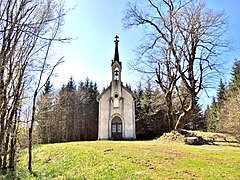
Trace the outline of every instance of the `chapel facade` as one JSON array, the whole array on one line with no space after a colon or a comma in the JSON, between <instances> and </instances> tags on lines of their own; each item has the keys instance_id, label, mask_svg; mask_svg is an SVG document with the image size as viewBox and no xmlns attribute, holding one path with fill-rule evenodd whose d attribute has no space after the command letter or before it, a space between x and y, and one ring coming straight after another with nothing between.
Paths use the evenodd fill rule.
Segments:
<instances>
[{"instance_id":1,"label":"chapel facade","mask_svg":"<svg viewBox=\"0 0 240 180\"><path fill-rule=\"evenodd\" d=\"M109 87L106 88L97 98L99 105L99 116L98 139L101 140L111 139L115 140L126 139L136 139L135 126L135 97L131 91L123 85L121 80L122 76L122 64L119 59L119 54L118 45L119 41L117 35L115 38L115 49L114 58L111 63L111 72L112 80Z\"/></svg>"}]
</instances>

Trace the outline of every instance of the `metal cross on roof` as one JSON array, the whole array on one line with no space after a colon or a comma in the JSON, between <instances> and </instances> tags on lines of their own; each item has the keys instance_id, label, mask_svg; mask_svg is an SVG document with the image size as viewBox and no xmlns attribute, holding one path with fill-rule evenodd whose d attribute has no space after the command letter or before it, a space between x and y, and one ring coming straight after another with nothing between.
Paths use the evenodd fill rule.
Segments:
<instances>
[{"instance_id":1,"label":"metal cross on roof","mask_svg":"<svg viewBox=\"0 0 240 180\"><path fill-rule=\"evenodd\" d=\"M118 38L119 38L116 34L115 39L117 39L113 42L118 43L119 42Z\"/></svg>"}]
</instances>

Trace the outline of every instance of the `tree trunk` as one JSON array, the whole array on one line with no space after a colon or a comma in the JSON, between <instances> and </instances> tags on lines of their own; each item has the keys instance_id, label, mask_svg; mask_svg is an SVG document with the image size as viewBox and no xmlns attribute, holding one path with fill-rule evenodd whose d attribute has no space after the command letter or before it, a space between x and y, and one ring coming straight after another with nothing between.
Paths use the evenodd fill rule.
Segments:
<instances>
[{"instance_id":1,"label":"tree trunk","mask_svg":"<svg viewBox=\"0 0 240 180\"><path fill-rule=\"evenodd\" d=\"M166 97L167 111L167 116L169 128L169 132L173 130L174 126L174 120L172 112L173 112L172 97L170 94L167 94Z\"/></svg>"},{"instance_id":2,"label":"tree trunk","mask_svg":"<svg viewBox=\"0 0 240 180\"><path fill-rule=\"evenodd\" d=\"M5 123L6 125L5 120L6 111L4 111L4 113L3 111L1 115L0 119L1 117L1 121L0 125L1 124L0 139L0 168L2 168L2 162L3 164L2 160L2 156L4 143L5 135L6 131L5 133Z\"/></svg>"},{"instance_id":3,"label":"tree trunk","mask_svg":"<svg viewBox=\"0 0 240 180\"><path fill-rule=\"evenodd\" d=\"M186 109L183 113L182 112L178 118L177 122L175 126L176 131L177 129L181 129L186 123L189 118L192 114L194 107L193 109L192 102L187 109L187 111Z\"/></svg>"},{"instance_id":4,"label":"tree trunk","mask_svg":"<svg viewBox=\"0 0 240 180\"><path fill-rule=\"evenodd\" d=\"M28 163L28 169L31 174L32 172L32 139L33 127L35 120L35 112L36 106L37 90L39 89L36 89L34 94L32 108L32 114L31 121L29 129L29 143L28 152L29 156Z\"/></svg>"},{"instance_id":5,"label":"tree trunk","mask_svg":"<svg viewBox=\"0 0 240 180\"><path fill-rule=\"evenodd\" d=\"M12 170L15 166L15 156L16 150L17 134L19 125L18 120L18 119L20 116L20 111L19 113L19 117L17 114L17 111L16 113L14 122L14 126L12 130L12 136L10 144L9 160L9 168L12 168Z\"/></svg>"},{"instance_id":6,"label":"tree trunk","mask_svg":"<svg viewBox=\"0 0 240 180\"><path fill-rule=\"evenodd\" d=\"M3 152L3 157L2 168L5 169L7 168L7 157L9 145L10 135L10 129L9 128L11 127L6 128L8 129L7 132L6 139L5 140L5 144Z\"/></svg>"}]
</instances>

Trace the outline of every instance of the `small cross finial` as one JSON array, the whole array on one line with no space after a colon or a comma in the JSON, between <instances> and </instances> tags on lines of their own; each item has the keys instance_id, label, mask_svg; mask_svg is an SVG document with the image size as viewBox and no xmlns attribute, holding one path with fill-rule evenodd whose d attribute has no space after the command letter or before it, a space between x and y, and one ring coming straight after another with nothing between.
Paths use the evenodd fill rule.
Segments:
<instances>
[{"instance_id":1,"label":"small cross finial","mask_svg":"<svg viewBox=\"0 0 240 180\"><path fill-rule=\"evenodd\" d=\"M119 38L116 34L115 39L115 41L113 42L118 43L119 42L118 38Z\"/></svg>"},{"instance_id":2,"label":"small cross finial","mask_svg":"<svg viewBox=\"0 0 240 180\"><path fill-rule=\"evenodd\" d=\"M119 62L119 58L118 45L119 40L117 39L119 38L116 34L115 38L115 42L114 40L115 44L115 50L114 59L114 63L115 61Z\"/></svg>"}]
</instances>

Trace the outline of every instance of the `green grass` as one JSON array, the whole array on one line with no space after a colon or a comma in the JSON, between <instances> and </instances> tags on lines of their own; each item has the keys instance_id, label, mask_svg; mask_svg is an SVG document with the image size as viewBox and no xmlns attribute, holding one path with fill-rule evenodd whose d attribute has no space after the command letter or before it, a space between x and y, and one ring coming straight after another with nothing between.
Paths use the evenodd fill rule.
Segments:
<instances>
[{"instance_id":1,"label":"green grass","mask_svg":"<svg viewBox=\"0 0 240 180\"><path fill-rule=\"evenodd\" d=\"M13 175L9 175L2 176L2 179L67 179L71 180L78 179L124 179L212 179L240 179L240 147L235 147L223 145L212 145L192 146L179 143L156 141L105 141L83 142L60 143L56 144L40 145L35 146L33 150L33 166L36 176L30 175L27 170L27 151L21 151L19 155L19 161L16 170Z\"/></svg>"}]
</instances>

